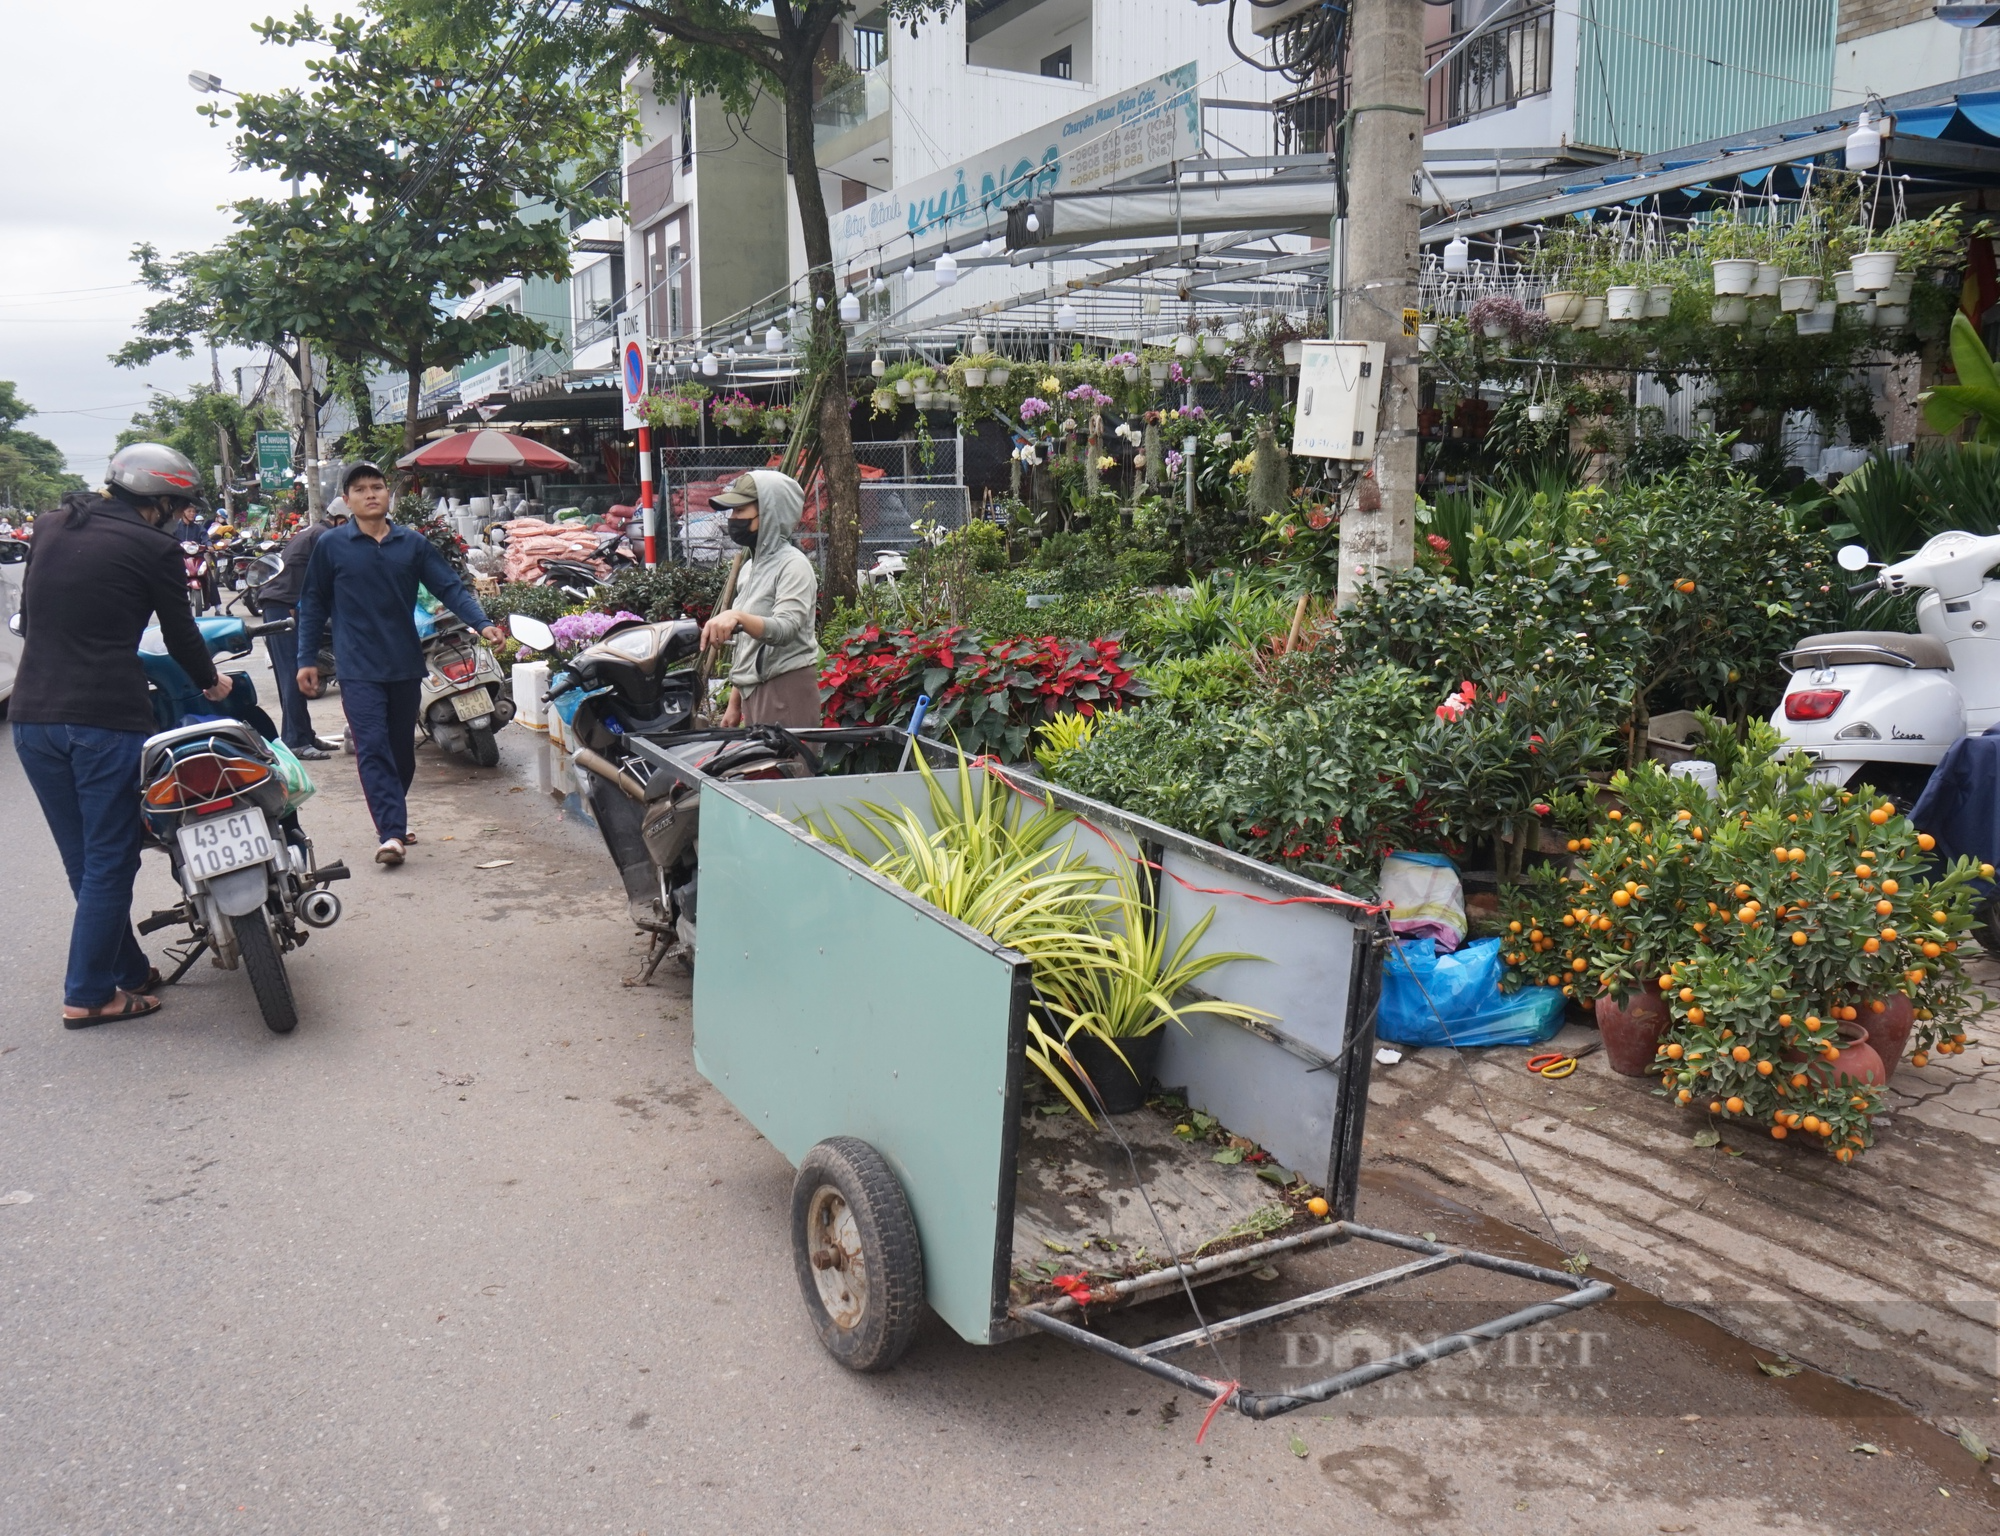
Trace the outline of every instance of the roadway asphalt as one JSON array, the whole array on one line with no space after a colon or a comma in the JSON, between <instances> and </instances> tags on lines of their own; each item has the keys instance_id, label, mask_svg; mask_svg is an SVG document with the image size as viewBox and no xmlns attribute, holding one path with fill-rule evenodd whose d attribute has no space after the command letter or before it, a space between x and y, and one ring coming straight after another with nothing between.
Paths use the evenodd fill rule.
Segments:
<instances>
[{"instance_id":1,"label":"roadway asphalt","mask_svg":"<svg viewBox=\"0 0 2000 1536\"><path fill-rule=\"evenodd\" d=\"M56 1022L70 905L56 857L4 733L0 733L0 1440L0 1533L539 1533L1105 1531L1271 1528L1307 1531L1992 1531L1992 1482L1955 1444L1880 1401L1815 1378L1766 1379L1740 1343L1633 1293L1520 1351L1435 1367L1419 1387L1260 1425L1226 1414L1197 1446L1203 1403L1051 1340L975 1349L930 1318L902 1366L883 1377L849 1376L817 1346L797 1296L786 1235L790 1169L693 1070L688 985L675 973L640 991L622 984L640 957L599 842L535 791L529 737L507 731L502 768L484 774L423 748L413 802L419 841L404 869L380 871L348 759L323 764L304 820L324 851L355 866L344 919L289 961L304 1022L289 1039L262 1029L244 976L198 966L151 1020L68 1033ZM1361 1218L1546 1255L1528 1240L1414 1189L1369 1178ZM1406 1305L1352 1314L1381 1333L1492 1316L1501 1298L1442 1279ZM1241 1370L1265 1382L1342 1345L1329 1335L1252 1346ZM137 908L170 903L164 861L149 856Z\"/></svg>"}]
</instances>

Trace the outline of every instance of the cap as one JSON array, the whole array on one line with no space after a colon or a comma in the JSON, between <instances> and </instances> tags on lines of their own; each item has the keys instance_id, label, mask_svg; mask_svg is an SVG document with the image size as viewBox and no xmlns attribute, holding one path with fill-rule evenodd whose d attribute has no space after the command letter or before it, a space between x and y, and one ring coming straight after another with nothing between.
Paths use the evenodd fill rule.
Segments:
<instances>
[{"instance_id":1,"label":"cap","mask_svg":"<svg viewBox=\"0 0 2000 1536\"><path fill-rule=\"evenodd\" d=\"M709 506L716 510L729 511L748 505L755 505L759 499L757 484L752 474L746 472L733 481L728 489L710 498Z\"/></svg>"},{"instance_id":2,"label":"cap","mask_svg":"<svg viewBox=\"0 0 2000 1536\"><path fill-rule=\"evenodd\" d=\"M377 464L366 461L356 461L348 466L342 477L341 490L343 496L357 478L366 476L386 480L386 476Z\"/></svg>"}]
</instances>

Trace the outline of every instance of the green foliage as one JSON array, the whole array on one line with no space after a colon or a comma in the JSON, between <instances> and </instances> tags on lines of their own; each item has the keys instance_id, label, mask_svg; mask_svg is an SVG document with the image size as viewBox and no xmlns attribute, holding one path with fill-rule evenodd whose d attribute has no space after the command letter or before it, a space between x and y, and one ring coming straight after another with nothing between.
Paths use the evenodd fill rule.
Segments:
<instances>
[{"instance_id":1,"label":"green foliage","mask_svg":"<svg viewBox=\"0 0 2000 1536\"><path fill-rule=\"evenodd\" d=\"M527 583L508 583L502 585L494 596L481 599L481 605L496 624L504 624L507 616L517 613L551 623L569 613L582 611L582 606L561 588Z\"/></svg>"},{"instance_id":2,"label":"green foliage","mask_svg":"<svg viewBox=\"0 0 2000 1536\"><path fill-rule=\"evenodd\" d=\"M1239 574L1225 587L1220 578L1196 578L1191 584L1191 595L1159 610L1153 632L1154 648L1164 657L1191 657L1205 654L1224 644L1251 651L1271 636L1288 633L1294 606L1284 595L1251 583Z\"/></svg>"},{"instance_id":3,"label":"green foliage","mask_svg":"<svg viewBox=\"0 0 2000 1536\"><path fill-rule=\"evenodd\" d=\"M291 340L303 335L347 363L373 358L408 376L414 391L426 366L451 367L499 347L547 345L557 339L538 323L503 307L461 317L449 301L508 277L568 277L571 223L611 212L619 201L593 185L597 172L614 163L627 118L562 70L538 74L499 21L453 44L429 39L384 15L322 21L302 10L288 22L272 18L254 27L267 43L310 50L308 88L248 95L199 109L215 123L235 123L231 151L240 166L304 180L299 196L243 199L232 205L236 230L215 249L165 260L148 244L134 250L144 283L160 296L115 361L135 367L167 351L186 356L201 337L276 347L292 358ZM510 71L505 89L488 88L501 69Z\"/></svg>"},{"instance_id":4,"label":"green foliage","mask_svg":"<svg viewBox=\"0 0 2000 1536\"><path fill-rule=\"evenodd\" d=\"M727 566L716 565L667 564L649 570L628 567L615 573L598 595L595 606L603 612L631 611L639 614L652 623L683 616L706 620L713 612L727 574Z\"/></svg>"},{"instance_id":5,"label":"green foliage","mask_svg":"<svg viewBox=\"0 0 2000 1536\"><path fill-rule=\"evenodd\" d=\"M1246 651L1224 644L1198 656L1172 656L1140 668L1138 673L1154 692L1158 707L1186 716L1218 708L1238 708L1254 702L1263 692L1262 682Z\"/></svg>"},{"instance_id":6,"label":"green foliage","mask_svg":"<svg viewBox=\"0 0 2000 1536\"><path fill-rule=\"evenodd\" d=\"M20 429L19 423L35 411L21 398L14 383L0 379L0 505L32 512L51 510L67 492L85 489L83 480L67 471L65 457L56 444L37 434Z\"/></svg>"},{"instance_id":7,"label":"green foliage","mask_svg":"<svg viewBox=\"0 0 2000 1536\"><path fill-rule=\"evenodd\" d=\"M245 459L254 457L255 431L282 426L282 418L269 404L246 408L234 395L197 384L181 395L155 391L146 408L132 417L132 424L118 434L118 447L137 442L160 442L186 455L199 468L205 495L215 498L215 471L221 452L218 431L226 438L230 457L227 471L233 481L252 467Z\"/></svg>"}]
</instances>

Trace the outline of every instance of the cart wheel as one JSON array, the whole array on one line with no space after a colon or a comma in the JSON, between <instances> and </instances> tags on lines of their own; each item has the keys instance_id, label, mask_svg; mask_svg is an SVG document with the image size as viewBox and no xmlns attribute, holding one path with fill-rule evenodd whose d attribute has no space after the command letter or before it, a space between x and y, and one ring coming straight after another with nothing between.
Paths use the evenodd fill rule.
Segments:
<instances>
[{"instance_id":1,"label":"cart wheel","mask_svg":"<svg viewBox=\"0 0 2000 1536\"><path fill-rule=\"evenodd\" d=\"M904 1353L914 1333L924 1301L922 1259L914 1222L904 1191L883 1158L867 1142L840 1136L819 1143L802 1159L791 1200L794 1259L802 1294L825 1346L847 1368L864 1372L888 1369Z\"/></svg>"}]
</instances>

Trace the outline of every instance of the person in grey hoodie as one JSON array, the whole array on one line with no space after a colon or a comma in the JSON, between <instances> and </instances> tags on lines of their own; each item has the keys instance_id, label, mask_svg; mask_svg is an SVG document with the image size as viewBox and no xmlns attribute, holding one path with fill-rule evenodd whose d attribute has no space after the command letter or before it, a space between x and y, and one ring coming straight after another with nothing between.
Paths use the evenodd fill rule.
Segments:
<instances>
[{"instance_id":1,"label":"person in grey hoodie","mask_svg":"<svg viewBox=\"0 0 2000 1536\"><path fill-rule=\"evenodd\" d=\"M804 493L796 479L777 471L759 470L740 475L729 489L710 499L711 508L727 512L730 540L754 552L739 572L733 605L709 618L702 631L705 648L733 643L730 698L721 722L725 728L762 724L807 728L821 723L815 619L817 576L811 560L790 541L803 513Z\"/></svg>"}]
</instances>

